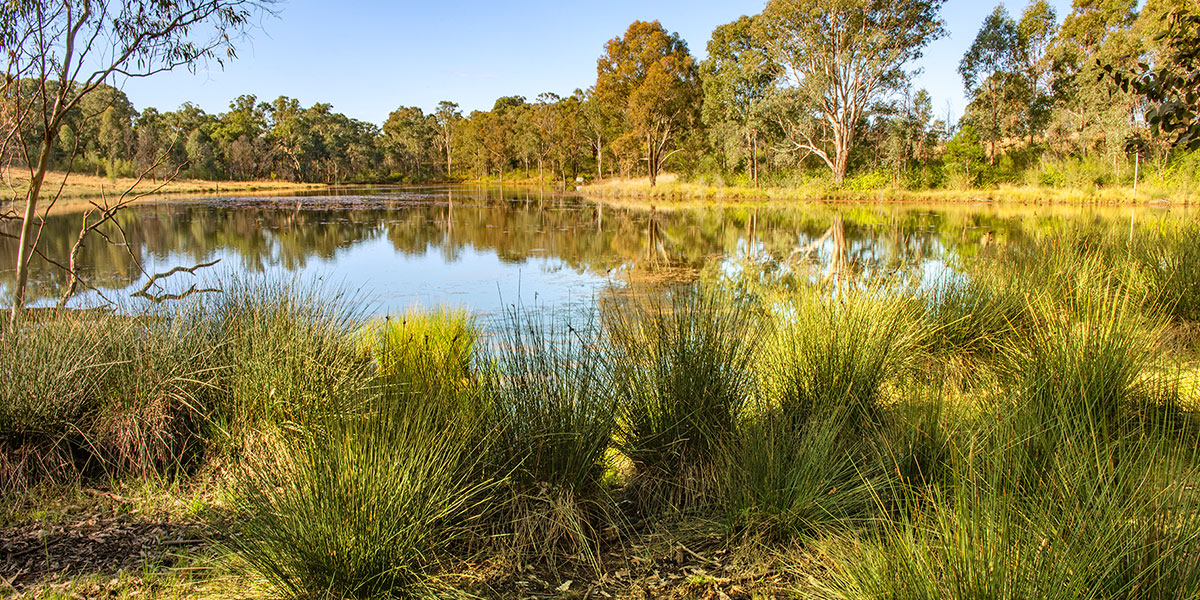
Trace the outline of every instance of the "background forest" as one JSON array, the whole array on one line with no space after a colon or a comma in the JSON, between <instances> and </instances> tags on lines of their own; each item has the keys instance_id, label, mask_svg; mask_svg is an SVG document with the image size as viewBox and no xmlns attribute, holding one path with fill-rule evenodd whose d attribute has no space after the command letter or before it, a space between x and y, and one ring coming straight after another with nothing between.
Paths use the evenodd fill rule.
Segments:
<instances>
[{"instance_id":1,"label":"background forest","mask_svg":"<svg viewBox=\"0 0 1200 600\"><path fill-rule=\"evenodd\" d=\"M811 14L794 0L771 0L762 12L716 28L707 44L707 60L696 61L685 42L656 22L636 22L602 49L595 84L587 90L498 98L492 110L466 113L447 100L428 113L417 107L399 107L379 126L340 115L329 103L306 106L286 96L268 102L247 94L232 100L226 113L210 114L189 103L172 112L136 108L123 92L110 86L87 96L59 129L54 169L112 177L148 174L156 180L176 175L206 180L280 180L314 182L411 182L464 179L567 181L649 176L652 184L663 170L710 185L799 187L816 183L854 189L963 189L1008 184L1085 189L1133 184L1135 178L1179 187L1200 178L1200 155L1177 149L1146 125L1146 99L1103 71L1102 64L1122 71L1172 68L1167 14L1197 9L1190 0L1151 0L1139 9L1137 0L1076 0L1070 13L1060 18L1045 0L1036 0L1015 16L999 5L985 20L958 69L971 102L960 119L938 112L928 93L910 85L924 45L945 33L939 15L941 0L906 3L902 9L882 2L849 2ZM20 163L19 148L4 153ZM13 139L37 140L37 131Z\"/></svg>"}]
</instances>

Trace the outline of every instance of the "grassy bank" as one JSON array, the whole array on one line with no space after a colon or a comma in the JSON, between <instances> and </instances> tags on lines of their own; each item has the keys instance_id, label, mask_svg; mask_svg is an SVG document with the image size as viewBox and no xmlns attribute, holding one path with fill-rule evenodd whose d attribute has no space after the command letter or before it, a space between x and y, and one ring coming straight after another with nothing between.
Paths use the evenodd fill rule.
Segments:
<instances>
[{"instance_id":1,"label":"grassy bank","mask_svg":"<svg viewBox=\"0 0 1200 600\"><path fill-rule=\"evenodd\" d=\"M1200 198L1192 187L1141 185L1136 192L1129 186L1078 188L1065 188L1025 185L1004 185L983 189L945 189L911 190L889 187L856 189L852 186L835 186L821 182L789 187L761 187L714 185L685 181L673 175L664 175L652 187L647 179L611 179L581 186L578 191L586 196L599 199L631 199L670 203L674 202L728 200L779 200L932 203L977 202L1039 205L1054 204L1135 204L1166 203L1186 205L1196 203Z\"/></svg>"},{"instance_id":2,"label":"grassy bank","mask_svg":"<svg viewBox=\"0 0 1200 600\"><path fill-rule=\"evenodd\" d=\"M1186 225L1115 231L1092 225L982 253L959 266L963 275L920 289L892 281L778 284L754 278L603 296L593 318L562 322L516 307L490 337L469 315L446 311L364 320L331 291L252 281L230 282L222 295L141 318L72 314L28 324L2 339L0 438L4 537L21 545L1 574L18 593L212 597L262 594L285 598L474 597L649 598L1190 598L1200 595L1200 436L1196 323L1200 316L1200 227ZM97 523L111 523L101 539L137 539L143 562L81 561Z\"/></svg>"},{"instance_id":3,"label":"grassy bank","mask_svg":"<svg viewBox=\"0 0 1200 600\"><path fill-rule=\"evenodd\" d=\"M132 195L143 194L158 190L156 194L256 193L273 193L326 188L324 184L297 183L276 180L256 181L212 181L188 179L175 179L166 183L149 179L140 181L132 178L111 178L75 173L49 172L43 185L42 199L51 198L61 190L60 198L66 204L103 197L115 199L128 192ZM23 197L29 183L28 171L12 169L6 174L5 187L9 189L9 197Z\"/></svg>"}]
</instances>

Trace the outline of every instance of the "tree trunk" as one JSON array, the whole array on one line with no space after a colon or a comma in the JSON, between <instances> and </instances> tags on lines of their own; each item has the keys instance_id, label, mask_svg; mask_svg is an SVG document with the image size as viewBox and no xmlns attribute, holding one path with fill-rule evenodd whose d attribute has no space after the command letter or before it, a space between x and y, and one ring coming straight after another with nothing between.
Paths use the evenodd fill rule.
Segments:
<instances>
[{"instance_id":1,"label":"tree trunk","mask_svg":"<svg viewBox=\"0 0 1200 600\"><path fill-rule=\"evenodd\" d=\"M48 130L44 137L36 171L30 183L30 187L26 195L26 205L21 226L16 269L16 280L10 319L11 324L15 326L19 318L20 312L23 306L29 271L29 267L34 249L31 245L32 227L36 212L36 208L53 149L54 137Z\"/></svg>"},{"instance_id":2,"label":"tree trunk","mask_svg":"<svg viewBox=\"0 0 1200 600\"><path fill-rule=\"evenodd\" d=\"M757 158L757 135L752 133L751 142L751 163L753 187L758 189L759 185L758 176L759 176Z\"/></svg>"},{"instance_id":3,"label":"tree trunk","mask_svg":"<svg viewBox=\"0 0 1200 600\"><path fill-rule=\"evenodd\" d=\"M655 187L658 168L657 153L653 140L650 136L647 136L647 148L648 154L647 167L650 184L651 187Z\"/></svg>"},{"instance_id":4,"label":"tree trunk","mask_svg":"<svg viewBox=\"0 0 1200 600\"><path fill-rule=\"evenodd\" d=\"M835 183L840 184L844 181L847 172L848 166L849 150L848 146L840 145L836 150L834 163L833 174Z\"/></svg>"}]
</instances>

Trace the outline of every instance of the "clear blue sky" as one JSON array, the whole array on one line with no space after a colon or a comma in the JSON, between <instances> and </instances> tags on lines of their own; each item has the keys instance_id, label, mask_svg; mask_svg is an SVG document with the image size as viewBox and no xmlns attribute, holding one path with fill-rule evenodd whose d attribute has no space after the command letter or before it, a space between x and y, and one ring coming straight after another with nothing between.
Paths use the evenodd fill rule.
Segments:
<instances>
[{"instance_id":1,"label":"clear blue sky","mask_svg":"<svg viewBox=\"0 0 1200 600\"><path fill-rule=\"evenodd\" d=\"M725 0L705 3L692 0L531 1L507 3L483 0L401 1L373 0L290 0L279 5L279 17L266 17L252 41L240 47L240 57L221 71L216 66L193 75L184 71L128 82L122 86L138 109L150 106L169 111L190 100L209 112L224 112L233 98L247 92L267 101L281 95L298 98L305 106L324 101L351 117L379 124L398 106L418 106L428 110L444 99L458 102L465 110L490 109L495 98L511 94L533 98L545 90L565 95L594 83L596 62L605 41L622 34L633 20L659 20L668 30L678 32L700 59L714 27L762 10L766 0ZM956 119L965 104L956 65L995 2L970 0L949 0L942 11L950 36L931 45L917 66L925 69L915 84L931 91L936 114L944 116L948 107ZM1004 0L1012 15L1018 16L1028 0ZM1070 0L1051 0L1062 19L1070 9Z\"/></svg>"}]
</instances>

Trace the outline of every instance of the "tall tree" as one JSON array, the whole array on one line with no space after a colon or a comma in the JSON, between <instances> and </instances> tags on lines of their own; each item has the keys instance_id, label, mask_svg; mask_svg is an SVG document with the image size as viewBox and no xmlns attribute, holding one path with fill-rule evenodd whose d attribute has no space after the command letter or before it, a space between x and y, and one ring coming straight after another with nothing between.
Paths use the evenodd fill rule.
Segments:
<instances>
[{"instance_id":1,"label":"tall tree","mask_svg":"<svg viewBox=\"0 0 1200 600\"><path fill-rule=\"evenodd\" d=\"M988 153L989 163L994 164L997 153L997 144L1005 132L1003 125L1005 114L1011 112L1015 85L1019 83L1015 76L1019 63L1019 38L1017 25L1002 4L996 6L984 21L974 41L961 60L958 69L967 92L977 106L982 106L987 123L984 129L989 149Z\"/></svg>"},{"instance_id":2,"label":"tall tree","mask_svg":"<svg viewBox=\"0 0 1200 600\"><path fill-rule=\"evenodd\" d=\"M779 116L792 149L817 156L828 166L838 183L845 178L857 128L871 104L903 87L908 78L905 66L920 57L925 46L945 32L938 12L945 0L770 0L763 11L761 39L774 61L784 69L788 82L779 97L782 103Z\"/></svg>"},{"instance_id":3,"label":"tall tree","mask_svg":"<svg viewBox=\"0 0 1200 600\"><path fill-rule=\"evenodd\" d=\"M711 141L729 156L745 156L747 163L747 170L754 185L758 185L758 149L766 124L765 105L780 69L768 56L765 48L755 34L755 19L744 15L736 21L716 28L707 46L708 59L701 63L700 69L704 95L703 99L702 118L710 133Z\"/></svg>"},{"instance_id":4,"label":"tall tree","mask_svg":"<svg viewBox=\"0 0 1200 600\"><path fill-rule=\"evenodd\" d=\"M453 153L454 131L458 123L463 118L458 104L447 101L440 101L434 113L437 126L436 140L438 145L445 154L445 171L447 177L453 177Z\"/></svg>"},{"instance_id":5,"label":"tall tree","mask_svg":"<svg viewBox=\"0 0 1200 600\"><path fill-rule=\"evenodd\" d=\"M1058 28L1057 15L1052 6L1045 0L1032 0L1024 10L1017 25L1019 70L1024 79L1024 87L1026 95L1025 120L1030 146L1034 143L1035 136L1044 131L1047 124L1053 99L1051 95L1050 84L1051 62L1048 53Z\"/></svg>"},{"instance_id":6,"label":"tall tree","mask_svg":"<svg viewBox=\"0 0 1200 600\"><path fill-rule=\"evenodd\" d=\"M1057 129L1068 133L1079 151L1086 156L1094 145L1105 145L1116 159L1115 146L1108 141L1120 141L1123 148L1123 140L1130 130L1133 113L1136 109L1136 99L1109 79L1100 77L1101 72L1095 61L1126 69L1135 67L1143 45L1133 30L1137 17L1137 0L1075 0L1071 11L1063 21L1050 51L1053 71L1052 87L1054 94Z\"/></svg>"},{"instance_id":7,"label":"tall tree","mask_svg":"<svg viewBox=\"0 0 1200 600\"><path fill-rule=\"evenodd\" d=\"M593 87L583 95L580 108L580 123L594 157L596 168L596 175L598 179L604 177L604 157L612 135L614 120L609 108L596 95Z\"/></svg>"},{"instance_id":8,"label":"tall tree","mask_svg":"<svg viewBox=\"0 0 1200 600\"><path fill-rule=\"evenodd\" d=\"M391 113L382 128L381 148L387 161L408 175L419 179L423 176L422 167L427 161L432 161L436 134L436 119L431 115L427 117L419 107L401 107Z\"/></svg>"},{"instance_id":9,"label":"tall tree","mask_svg":"<svg viewBox=\"0 0 1200 600\"><path fill-rule=\"evenodd\" d=\"M676 33L668 33L659 22L635 21L623 36L610 40L598 62L597 70L596 95L612 112L622 114L628 125L623 137L631 138L618 146L625 148L635 147L631 140L638 141L652 186L680 142L697 120L700 94L697 67L684 41Z\"/></svg>"}]
</instances>

